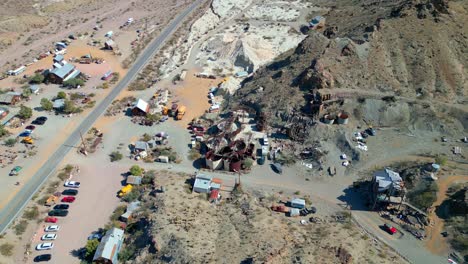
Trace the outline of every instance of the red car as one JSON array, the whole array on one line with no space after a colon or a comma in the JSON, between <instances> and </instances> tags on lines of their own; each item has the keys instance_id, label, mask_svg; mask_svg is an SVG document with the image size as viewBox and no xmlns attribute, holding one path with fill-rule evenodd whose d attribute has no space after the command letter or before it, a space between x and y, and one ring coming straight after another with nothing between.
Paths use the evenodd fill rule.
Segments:
<instances>
[{"instance_id":1,"label":"red car","mask_svg":"<svg viewBox=\"0 0 468 264\"><path fill-rule=\"evenodd\" d=\"M387 224L384 224L384 227L385 231L392 235L396 233L397 233L397 229L394 227Z\"/></svg>"},{"instance_id":2,"label":"red car","mask_svg":"<svg viewBox=\"0 0 468 264\"><path fill-rule=\"evenodd\" d=\"M201 127L194 127L191 129L195 132L205 132L205 128Z\"/></svg>"},{"instance_id":3,"label":"red car","mask_svg":"<svg viewBox=\"0 0 468 264\"><path fill-rule=\"evenodd\" d=\"M50 223L57 223L58 219L55 217L46 217L45 222Z\"/></svg>"},{"instance_id":4,"label":"red car","mask_svg":"<svg viewBox=\"0 0 468 264\"><path fill-rule=\"evenodd\" d=\"M71 196L67 196L61 199L63 200L60 201L70 203L74 202L76 198Z\"/></svg>"}]
</instances>

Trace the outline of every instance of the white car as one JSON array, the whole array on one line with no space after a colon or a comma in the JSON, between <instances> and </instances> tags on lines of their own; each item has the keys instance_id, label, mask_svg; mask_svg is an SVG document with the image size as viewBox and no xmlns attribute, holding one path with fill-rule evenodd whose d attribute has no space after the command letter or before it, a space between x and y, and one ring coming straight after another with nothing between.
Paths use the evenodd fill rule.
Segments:
<instances>
[{"instance_id":1,"label":"white car","mask_svg":"<svg viewBox=\"0 0 468 264\"><path fill-rule=\"evenodd\" d=\"M65 187L78 188L80 187L80 182L72 181L66 181L64 185Z\"/></svg>"},{"instance_id":2,"label":"white car","mask_svg":"<svg viewBox=\"0 0 468 264\"><path fill-rule=\"evenodd\" d=\"M36 248L36 250L49 250L53 248L53 243L49 242L45 242L47 243L42 243L37 245Z\"/></svg>"},{"instance_id":3,"label":"white car","mask_svg":"<svg viewBox=\"0 0 468 264\"><path fill-rule=\"evenodd\" d=\"M269 144L268 138L269 137L265 136L263 138L263 144L264 146L268 146Z\"/></svg>"},{"instance_id":4,"label":"white car","mask_svg":"<svg viewBox=\"0 0 468 264\"><path fill-rule=\"evenodd\" d=\"M41 239L42 240L55 240L57 238L57 234L46 234L42 236Z\"/></svg>"},{"instance_id":5,"label":"white car","mask_svg":"<svg viewBox=\"0 0 468 264\"><path fill-rule=\"evenodd\" d=\"M44 230L46 232L55 232L59 230L61 228L57 225L49 225L51 226L47 226Z\"/></svg>"}]
</instances>

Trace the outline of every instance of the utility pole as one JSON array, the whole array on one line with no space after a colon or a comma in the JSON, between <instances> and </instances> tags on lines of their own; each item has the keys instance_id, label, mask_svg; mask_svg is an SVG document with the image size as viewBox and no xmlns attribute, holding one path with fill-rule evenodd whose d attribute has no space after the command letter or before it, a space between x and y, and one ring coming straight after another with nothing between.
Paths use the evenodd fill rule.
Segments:
<instances>
[{"instance_id":1,"label":"utility pole","mask_svg":"<svg viewBox=\"0 0 468 264\"><path fill-rule=\"evenodd\" d=\"M87 154L87 149L86 144L82 135L81 131L80 130L80 135L81 141L83 148L83 152L86 156Z\"/></svg>"}]
</instances>

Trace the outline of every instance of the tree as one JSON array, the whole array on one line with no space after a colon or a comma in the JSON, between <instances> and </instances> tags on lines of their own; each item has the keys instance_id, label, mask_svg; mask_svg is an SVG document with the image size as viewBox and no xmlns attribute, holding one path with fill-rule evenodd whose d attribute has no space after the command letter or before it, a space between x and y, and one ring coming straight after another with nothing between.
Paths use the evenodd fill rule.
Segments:
<instances>
[{"instance_id":1,"label":"tree","mask_svg":"<svg viewBox=\"0 0 468 264\"><path fill-rule=\"evenodd\" d=\"M90 239L92 240L88 240L85 246L86 251L85 254L85 258L89 258L93 257L98 247L100 242L96 239Z\"/></svg>"},{"instance_id":2,"label":"tree","mask_svg":"<svg viewBox=\"0 0 468 264\"><path fill-rule=\"evenodd\" d=\"M32 115L32 109L26 106L22 105L20 106L20 110L17 115L18 115L19 118L24 119L29 119Z\"/></svg>"},{"instance_id":3,"label":"tree","mask_svg":"<svg viewBox=\"0 0 468 264\"><path fill-rule=\"evenodd\" d=\"M129 171L131 175L137 176L141 176L143 172L143 169L137 165L133 165L130 169L130 171Z\"/></svg>"},{"instance_id":4,"label":"tree","mask_svg":"<svg viewBox=\"0 0 468 264\"><path fill-rule=\"evenodd\" d=\"M14 138L10 138L6 140L5 140L4 144L9 147L13 147L16 143L17 142Z\"/></svg>"},{"instance_id":5,"label":"tree","mask_svg":"<svg viewBox=\"0 0 468 264\"><path fill-rule=\"evenodd\" d=\"M43 110L47 111L51 111L53 108L53 104L50 100L46 98L42 98L40 104Z\"/></svg>"},{"instance_id":6,"label":"tree","mask_svg":"<svg viewBox=\"0 0 468 264\"><path fill-rule=\"evenodd\" d=\"M58 98L56 99L66 99L67 96L65 92L61 91L58 92L56 97Z\"/></svg>"},{"instance_id":7,"label":"tree","mask_svg":"<svg viewBox=\"0 0 468 264\"><path fill-rule=\"evenodd\" d=\"M67 114L78 113L82 111L82 109L76 106L73 101L67 100L65 100L63 110L64 113Z\"/></svg>"},{"instance_id":8,"label":"tree","mask_svg":"<svg viewBox=\"0 0 468 264\"><path fill-rule=\"evenodd\" d=\"M39 73L35 74L30 80L30 83L34 84L38 84L42 83L45 79L44 75L43 75Z\"/></svg>"},{"instance_id":9,"label":"tree","mask_svg":"<svg viewBox=\"0 0 468 264\"><path fill-rule=\"evenodd\" d=\"M143 133L142 140L143 141L147 142L151 140L152 140L153 137L150 135L146 133L144 135Z\"/></svg>"},{"instance_id":10,"label":"tree","mask_svg":"<svg viewBox=\"0 0 468 264\"><path fill-rule=\"evenodd\" d=\"M21 95L23 96L21 97L26 97L24 98L28 97L32 94L31 89L30 90L29 86L25 86L24 88L23 86L23 90Z\"/></svg>"},{"instance_id":11,"label":"tree","mask_svg":"<svg viewBox=\"0 0 468 264\"><path fill-rule=\"evenodd\" d=\"M446 156L444 155L437 155L435 158L435 163L440 164L438 165L444 166L446 165L448 160Z\"/></svg>"},{"instance_id":12,"label":"tree","mask_svg":"<svg viewBox=\"0 0 468 264\"><path fill-rule=\"evenodd\" d=\"M63 86L66 87L71 87L75 88L79 86L83 86L84 85L84 81L80 79L74 78L72 78L68 80L64 82L63 81Z\"/></svg>"}]
</instances>

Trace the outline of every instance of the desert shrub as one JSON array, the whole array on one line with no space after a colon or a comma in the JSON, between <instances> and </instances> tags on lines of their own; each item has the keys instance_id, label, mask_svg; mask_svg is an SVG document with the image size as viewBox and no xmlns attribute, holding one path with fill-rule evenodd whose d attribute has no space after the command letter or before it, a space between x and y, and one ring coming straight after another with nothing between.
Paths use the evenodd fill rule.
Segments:
<instances>
[{"instance_id":1,"label":"desert shrub","mask_svg":"<svg viewBox=\"0 0 468 264\"><path fill-rule=\"evenodd\" d=\"M28 220L32 220L36 219L39 215L39 208L36 206L34 206L24 212L22 217Z\"/></svg>"},{"instance_id":2,"label":"desert shrub","mask_svg":"<svg viewBox=\"0 0 468 264\"><path fill-rule=\"evenodd\" d=\"M20 222L16 224L13 228L16 235L18 235L18 236L23 234L26 230L28 225L28 221L26 220L21 220Z\"/></svg>"},{"instance_id":3,"label":"desert shrub","mask_svg":"<svg viewBox=\"0 0 468 264\"><path fill-rule=\"evenodd\" d=\"M111 162L113 162L121 160L123 158L123 154L118 151L115 151L113 152L109 155L110 157Z\"/></svg>"},{"instance_id":4,"label":"desert shrub","mask_svg":"<svg viewBox=\"0 0 468 264\"><path fill-rule=\"evenodd\" d=\"M122 214L125 213L126 209L126 205L121 205L117 207L112 214L110 218L110 221L117 221Z\"/></svg>"},{"instance_id":5,"label":"desert shrub","mask_svg":"<svg viewBox=\"0 0 468 264\"><path fill-rule=\"evenodd\" d=\"M36 74L32 77L30 79L30 83L35 84L39 84L44 82L45 78L45 76L39 73Z\"/></svg>"},{"instance_id":6,"label":"desert shrub","mask_svg":"<svg viewBox=\"0 0 468 264\"><path fill-rule=\"evenodd\" d=\"M16 139L12 138L10 138L6 140L5 139L4 144L9 147L13 147L16 143L17 142Z\"/></svg>"},{"instance_id":7,"label":"desert shrub","mask_svg":"<svg viewBox=\"0 0 468 264\"><path fill-rule=\"evenodd\" d=\"M448 156L442 155L437 155L435 158L435 163L440 164L438 165L444 166L446 165L448 160L447 157Z\"/></svg>"},{"instance_id":8,"label":"desert shrub","mask_svg":"<svg viewBox=\"0 0 468 264\"><path fill-rule=\"evenodd\" d=\"M0 254L2 254L4 256L12 256L13 254L14 245L13 245L9 243L5 243L1 245L0 246Z\"/></svg>"}]
</instances>

